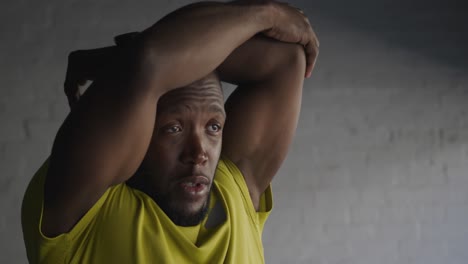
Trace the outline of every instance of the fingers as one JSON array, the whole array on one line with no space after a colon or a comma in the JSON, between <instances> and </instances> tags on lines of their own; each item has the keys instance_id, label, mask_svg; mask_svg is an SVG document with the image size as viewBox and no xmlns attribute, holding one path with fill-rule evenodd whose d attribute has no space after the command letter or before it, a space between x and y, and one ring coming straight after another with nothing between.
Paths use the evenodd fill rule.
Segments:
<instances>
[{"instance_id":1,"label":"fingers","mask_svg":"<svg viewBox=\"0 0 468 264\"><path fill-rule=\"evenodd\" d=\"M305 42L304 49L306 56L306 65L305 78L310 78L315 65L316 61L319 51L319 46L320 44L316 34L312 28L312 27L308 18L304 15L305 20L307 24L306 28L308 28L305 39L306 39L306 44ZM304 14L303 12L300 13Z\"/></svg>"},{"instance_id":2,"label":"fingers","mask_svg":"<svg viewBox=\"0 0 468 264\"><path fill-rule=\"evenodd\" d=\"M310 77L315 65L316 59L318 55L318 49L313 42L309 42L308 44L304 46L305 53L306 57L306 65L305 78L309 78Z\"/></svg>"},{"instance_id":3,"label":"fingers","mask_svg":"<svg viewBox=\"0 0 468 264\"><path fill-rule=\"evenodd\" d=\"M294 8L300 13L305 16L305 14L303 10L297 7L291 6L293 5L287 4L290 6L293 8Z\"/></svg>"},{"instance_id":4,"label":"fingers","mask_svg":"<svg viewBox=\"0 0 468 264\"><path fill-rule=\"evenodd\" d=\"M70 108L72 108L76 105L83 93L83 91L82 87L88 84L89 80L84 78L83 79L79 79L71 77L69 77L71 78L65 81L64 87L65 93L67 97Z\"/></svg>"},{"instance_id":5,"label":"fingers","mask_svg":"<svg viewBox=\"0 0 468 264\"><path fill-rule=\"evenodd\" d=\"M309 78L310 77L315 64L319 49L319 43L315 33L314 32L309 24L308 26L309 28L308 32L304 33L304 35L300 44L303 46L306 58L306 67L305 78Z\"/></svg>"},{"instance_id":6,"label":"fingers","mask_svg":"<svg viewBox=\"0 0 468 264\"><path fill-rule=\"evenodd\" d=\"M99 72L106 67L105 66L115 52L115 46L110 47L87 50L79 50L71 52L68 57L68 62L64 86L64 91L67 97L70 107L73 108L79 100L81 93L79 88L87 83L87 81L92 81L99 75L103 73Z\"/></svg>"},{"instance_id":7,"label":"fingers","mask_svg":"<svg viewBox=\"0 0 468 264\"><path fill-rule=\"evenodd\" d=\"M66 93L67 98L70 108L73 108L75 106L79 99L80 93L79 95L79 90L80 89L76 88L76 92L72 93ZM72 90L73 89L67 88L70 90ZM68 89L66 88L65 88L66 90ZM66 85L65 87L67 87Z\"/></svg>"},{"instance_id":8,"label":"fingers","mask_svg":"<svg viewBox=\"0 0 468 264\"><path fill-rule=\"evenodd\" d=\"M70 108L73 108L78 99L76 96L76 91L78 91L78 86L76 82L72 80L72 70L69 62L67 69L66 79L64 83L64 92L67 97Z\"/></svg>"},{"instance_id":9,"label":"fingers","mask_svg":"<svg viewBox=\"0 0 468 264\"><path fill-rule=\"evenodd\" d=\"M312 27L308 18L302 9L298 8L286 3L289 6L301 16L303 20L303 24L302 29L303 30L302 37L300 43L304 48L305 53L306 57L306 68L305 77L308 78L310 77L315 64L318 53L319 43L318 39Z\"/></svg>"},{"instance_id":10,"label":"fingers","mask_svg":"<svg viewBox=\"0 0 468 264\"><path fill-rule=\"evenodd\" d=\"M78 101L80 96L79 85L86 82L86 78L83 72L83 58L86 54L86 51L74 51L69 54L68 58L68 62L66 76L64 84L64 91L67 97L70 108L74 107Z\"/></svg>"},{"instance_id":11,"label":"fingers","mask_svg":"<svg viewBox=\"0 0 468 264\"><path fill-rule=\"evenodd\" d=\"M310 24L309 22L310 29L310 33L312 37L312 41L313 40L316 47L318 49L320 45L320 43L317 36L315 32L310 25Z\"/></svg>"},{"instance_id":12,"label":"fingers","mask_svg":"<svg viewBox=\"0 0 468 264\"><path fill-rule=\"evenodd\" d=\"M64 82L64 87L65 93L67 97L70 108L73 108L76 104L81 96L79 88L79 82L70 80L66 80L65 84Z\"/></svg>"}]
</instances>

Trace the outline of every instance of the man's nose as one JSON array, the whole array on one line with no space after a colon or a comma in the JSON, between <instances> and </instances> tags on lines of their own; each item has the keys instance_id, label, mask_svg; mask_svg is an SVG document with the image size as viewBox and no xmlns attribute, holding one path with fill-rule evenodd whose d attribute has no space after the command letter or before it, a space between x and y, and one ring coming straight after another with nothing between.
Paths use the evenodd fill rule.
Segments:
<instances>
[{"instance_id":1,"label":"man's nose","mask_svg":"<svg viewBox=\"0 0 468 264\"><path fill-rule=\"evenodd\" d=\"M204 146L202 137L201 136L194 133L194 134L190 136L186 142L186 146L184 147L184 151L182 157L183 162L187 164L198 165L205 165L208 159L205 146Z\"/></svg>"}]
</instances>

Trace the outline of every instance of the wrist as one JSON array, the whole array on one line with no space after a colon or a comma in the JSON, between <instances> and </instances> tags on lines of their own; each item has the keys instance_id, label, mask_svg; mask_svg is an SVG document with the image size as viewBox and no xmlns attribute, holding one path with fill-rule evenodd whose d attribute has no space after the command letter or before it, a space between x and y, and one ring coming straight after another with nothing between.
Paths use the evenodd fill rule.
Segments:
<instances>
[{"instance_id":1,"label":"wrist","mask_svg":"<svg viewBox=\"0 0 468 264\"><path fill-rule=\"evenodd\" d=\"M236 0L238 1L233 1L225 4L235 7L240 8L239 12L245 18L246 13L249 22L256 26L259 32L271 29L274 25L275 15L277 11L275 6L273 2L269 1L258 2L255 1L251 2L243 0Z\"/></svg>"},{"instance_id":2,"label":"wrist","mask_svg":"<svg viewBox=\"0 0 468 264\"><path fill-rule=\"evenodd\" d=\"M265 11L266 15L269 25L268 29L271 29L276 27L277 26L278 16L279 18L281 14L281 10L276 2L270 1L268 1L265 5Z\"/></svg>"}]
</instances>

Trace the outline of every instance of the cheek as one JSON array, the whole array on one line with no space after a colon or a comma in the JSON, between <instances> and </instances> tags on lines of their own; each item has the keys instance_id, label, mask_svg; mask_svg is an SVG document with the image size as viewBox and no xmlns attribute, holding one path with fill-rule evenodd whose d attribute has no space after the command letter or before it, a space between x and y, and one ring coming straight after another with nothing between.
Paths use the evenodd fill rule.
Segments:
<instances>
[{"instance_id":1,"label":"cheek","mask_svg":"<svg viewBox=\"0 0 468 264\"><path fill-rule=\"evenodd\" d=\"M179 145L175 144L171 144L169 143L171 142L166 142L170 144L158 144L153 150L155 160L162 165L168 164L175 163L180 152L180 148Z\"/></svg>"},{"instance_id":2,"label":"cheek","mask_svg":"<svg viewBox=\"0 0 468 264\"><path fill-rule=\"evenodd\" d=\"M159 171L165 171L171 168L177 159L177 155L180 150L179 144L178 144L172 140L165 139L165 140L160 139L156 138L153 138L151 143L148 149L146 157L146 161L154 164L154 167L157 167Z\"/></svg>"},{"instance_id":3,"label":"cheek","mask_svg":"<svg viewBox=\"0 0 468 264\"><path fill-rule=\"evenodd\" d=\"M220 157L222 148L222 140L220 139L217 141L212 143L211 149L212 149L211 153L212 153L211 155L215 164L216 165Z\"/></svg>"}]
</instances>

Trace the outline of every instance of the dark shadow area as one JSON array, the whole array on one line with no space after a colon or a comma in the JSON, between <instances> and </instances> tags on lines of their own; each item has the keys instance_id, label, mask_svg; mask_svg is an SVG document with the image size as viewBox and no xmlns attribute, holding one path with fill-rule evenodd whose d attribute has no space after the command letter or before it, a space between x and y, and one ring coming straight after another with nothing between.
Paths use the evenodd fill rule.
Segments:
<instances>
[{"instance_id":1,"label":"dark shadow area","mask_svg":"<svg viewBox=\"0 0 468 264\"><path fill-rule=\"evenodd\" d=\"M436 60L440 63L460 69L468 69L468 2L459 0L411 0L407 1L399 0L381 0L377 1L367 0L356 1L334 0L320 0L316 1L297 1L306 11L309 17L327 17L350 26L381 40L392 46L407 49L411 51Z\"/></svg>"}]
</instances>

